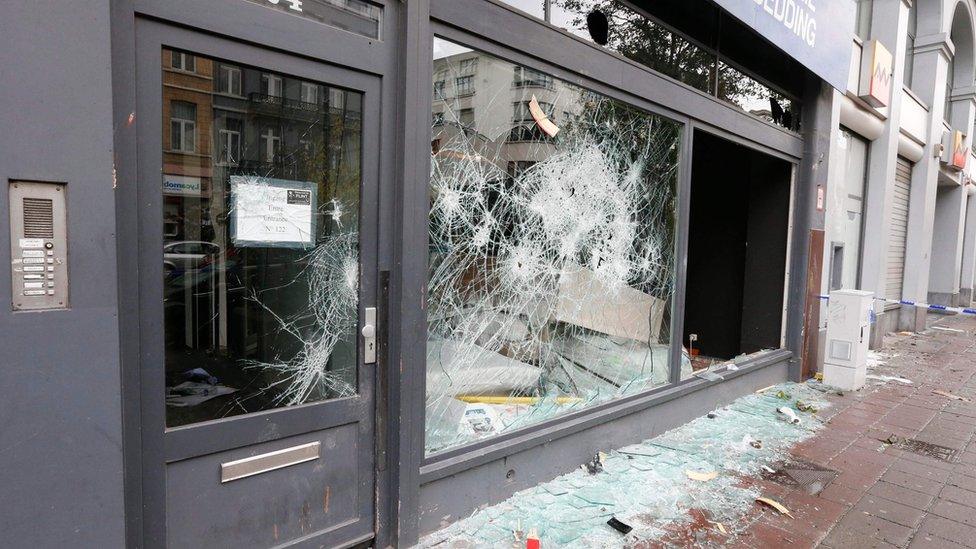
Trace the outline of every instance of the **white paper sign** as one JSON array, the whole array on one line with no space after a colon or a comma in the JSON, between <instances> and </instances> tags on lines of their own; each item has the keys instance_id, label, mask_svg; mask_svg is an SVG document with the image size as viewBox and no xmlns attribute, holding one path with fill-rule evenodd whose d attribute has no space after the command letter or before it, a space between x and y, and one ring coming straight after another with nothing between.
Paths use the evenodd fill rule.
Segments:
<instances>
[{"instance_id":1,"label":"white paper sign","mask_svg":"<svg viewBox=\"0 0 976 549\"><path fill-rule=\"evenodd\" d=\"M248 176L232 176L230 180L232 197L232 237L236 246L263 246L308 247L313 246L315 194L313 186L309 182L290 181Z\"/></svg>"}]
</instances>

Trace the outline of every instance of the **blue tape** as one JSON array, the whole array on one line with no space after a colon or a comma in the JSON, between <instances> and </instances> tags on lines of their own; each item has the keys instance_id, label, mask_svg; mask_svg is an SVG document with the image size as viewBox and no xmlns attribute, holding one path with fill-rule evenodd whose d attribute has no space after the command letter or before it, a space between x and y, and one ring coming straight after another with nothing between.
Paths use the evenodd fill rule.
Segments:
<instances>
[{"instance_id":1,"label":"blue tape","mask_svg":"<svg viewBox=\"0 0 976 549\"><path fill-rule=\"evenodd\" d=\"M931 309L942 310L947 310L947 307L942 305L931 304L927 306Z\"/></svg>"},{"instance_id":2,"label":"blue tape","mask_svg":"<svg viewBox=\"0 0 976 549\"><path fill-rule=\"evenodd\" d=\"M965 308L961 311L964 313L968 314L972 314L976 315L976 309L966 308Z\"/></svg>"}]
</instances>

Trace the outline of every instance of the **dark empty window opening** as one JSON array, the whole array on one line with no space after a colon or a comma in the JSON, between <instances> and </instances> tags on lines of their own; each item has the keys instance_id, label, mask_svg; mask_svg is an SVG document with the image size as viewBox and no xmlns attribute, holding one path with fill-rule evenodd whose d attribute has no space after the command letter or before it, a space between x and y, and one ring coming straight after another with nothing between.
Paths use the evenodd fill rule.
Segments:
<instances>
[{"instance_id":1,"label":"dark empty window opening","mask_svg":"<svg viewBox=\"0 0 976 549\"><path fill-rule=\"evenodd\" d=\"M786 271L792 164L697 130L694 137L688 242L687 284L684 320L684 345L695 348L694 366L701 368L742 355L780 347Z\"/></svg>"}]
</instances>

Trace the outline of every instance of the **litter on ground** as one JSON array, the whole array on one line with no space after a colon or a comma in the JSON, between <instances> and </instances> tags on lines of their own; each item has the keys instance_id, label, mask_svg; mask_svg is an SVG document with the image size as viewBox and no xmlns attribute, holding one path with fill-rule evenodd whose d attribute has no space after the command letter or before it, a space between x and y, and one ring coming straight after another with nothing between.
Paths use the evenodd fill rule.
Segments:
<instances>
[{"instance_id":1,"label":"litter on ground","mask_svg":"<svg viewBox=\"0 0 976 549\"><path fill-rule=\"evenodd\" d=\"M421 539L420 547L456 548L463 547L510 547L513 532L530 525L537 530L541 546L616 547L663 536L668 529L698 521L724 534L733 535L742 518L757 502L789 517L791 511L740 480L744 477L757 476L781 461L788 449L824 427L814 412L798 414L794 411L798 399L805 406L821 410L828 406L818 382L779 384L740 398L722 408L654 438L595 457L582 468L517 493L501 503L481 510ZM590 473L598 458L602 469ZM457 520L445 509L446 519Z\"/></svg>"}]
</instances>

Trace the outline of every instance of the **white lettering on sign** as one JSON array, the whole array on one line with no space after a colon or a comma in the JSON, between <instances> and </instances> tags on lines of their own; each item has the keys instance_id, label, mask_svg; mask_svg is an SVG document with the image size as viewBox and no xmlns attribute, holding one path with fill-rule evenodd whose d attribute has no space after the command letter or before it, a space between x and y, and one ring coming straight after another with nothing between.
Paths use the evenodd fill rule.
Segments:
<instances>
[{"instance_id":1,"label":"white lettering on sign","mask_svg":"<svg viewBox=\"0 0 976 549\"><path fill-rule=\"evenodd\" d=\"M293 10L300 12L302 12L302 0L266 0L270 3L274 5L287 5Z\"/></svg>"},{"instance_id":2,"label":"white lettering on sign","mask_svg":"<svg viewBox=\"0 0 976 549\"><path fill-rule=\"evenodd\" d=\"M38 248L44 248L44 240L40 238L20 238L19 241L19 247L23 249Z\"/></svg>"},{"instance_id":3,"label":"white lettering on sign","mask_svg":"<svg viewBox=\"0 0 976 549\"><path fill-rule=\"evenodd\" d=\"M764 11L799 37L810 47L814 47L816 43L817 22L815 17L816 13L816 7L813 0L753 0L757 5L761 5Z\"/></svg>"}]
</instances>

